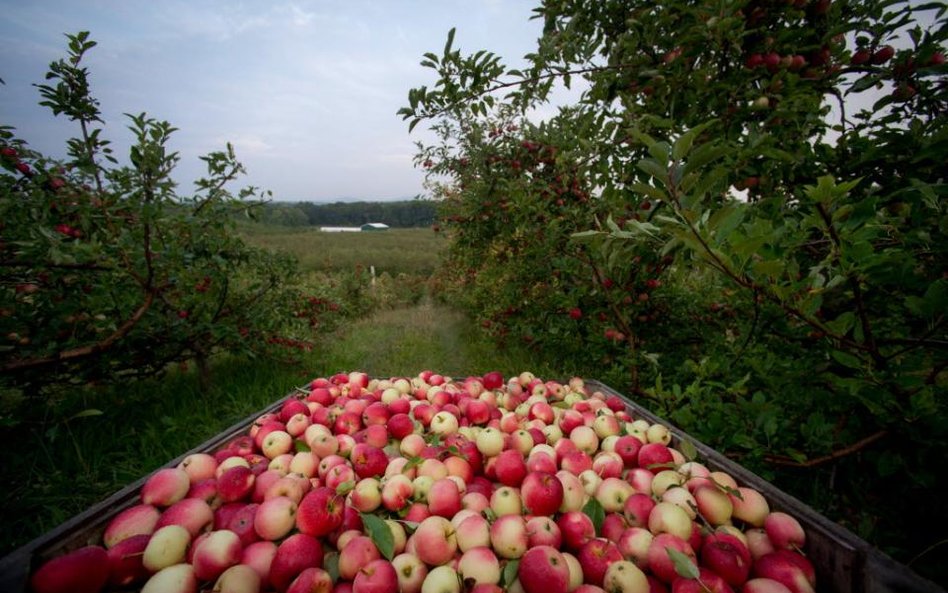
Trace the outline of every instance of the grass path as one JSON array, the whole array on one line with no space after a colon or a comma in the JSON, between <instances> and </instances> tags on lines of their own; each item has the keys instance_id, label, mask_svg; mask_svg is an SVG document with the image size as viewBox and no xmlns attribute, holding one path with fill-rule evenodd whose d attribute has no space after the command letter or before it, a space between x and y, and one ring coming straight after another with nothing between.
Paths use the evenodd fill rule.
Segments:
<instances>
[{"instance_id":1,"label":"grass path","mask_svg":"<svg viewBox=\"0 0 948 593\"><path fill-rule=\"evenodd\" d=\"M316 356L318 369L324 374L340 371L361 370L373 376L412 376L425 369L456 377L484 373L490 370L500 370L504 375L529 369L539 374L553 376L551 370L542 366L529 352L519 348L500 348L473 328L469 320L460 313L442 305L424 302L412 308L383 311L345 327L332 339L324 342L322 351Z\"/></svg>"}]
</instances>

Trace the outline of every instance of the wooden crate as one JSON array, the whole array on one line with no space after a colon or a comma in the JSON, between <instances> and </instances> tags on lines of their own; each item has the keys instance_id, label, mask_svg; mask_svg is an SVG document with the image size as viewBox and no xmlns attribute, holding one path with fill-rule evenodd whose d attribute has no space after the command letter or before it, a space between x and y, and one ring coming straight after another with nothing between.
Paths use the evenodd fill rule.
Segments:
<instances>
[{"instance_id":1,"label":"wooden crate","mask_svg":"<svg viewBox=\"0 0 948 593\"><path fill-rule=\"evenodd\" d=\"M828 593L947 593L944 589L895 561L848 530L824 517L797 499L785 493L751 472L683 432L636 403L625 395L598 381L587 380L587 387L622 399L633 416L669 426L676 442L687 440L695 446L700 460L713 470L721 470L733 476L741 485L755 488L765 496L772 509L787 512L799 520L807 532L806 554L816 568L818 591ZM116 514L138 503L139 491L145 480L146 476L13 552L0 560L0 593L27 593L30 573L47 559L89 544L100 544L105 527ZM277 410L287 398L284 397L168 463L165 467L174 467L189 454L200 452L213 452L232 439L245 434L259 415Z\"/></svg>"}]
</instances>

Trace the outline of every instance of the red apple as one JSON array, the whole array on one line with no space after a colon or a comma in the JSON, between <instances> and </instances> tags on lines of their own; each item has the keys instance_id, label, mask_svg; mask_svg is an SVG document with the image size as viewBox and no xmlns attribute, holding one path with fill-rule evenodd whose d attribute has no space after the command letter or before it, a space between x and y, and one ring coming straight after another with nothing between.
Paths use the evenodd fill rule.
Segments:
<instances>
[{"instance_id":1,"label":"red apple","mask_svg":"<svg viewBox=\"0 0 948 593\"><path fill-rule=\"evenodd\" d=\"M521 557L518 572L518 577L523 588L526 593L566 593L569 589L570 574L568 565L564 557L556 548L549 546L538 546L530 549Z\"/></svg>"}]
</instances>

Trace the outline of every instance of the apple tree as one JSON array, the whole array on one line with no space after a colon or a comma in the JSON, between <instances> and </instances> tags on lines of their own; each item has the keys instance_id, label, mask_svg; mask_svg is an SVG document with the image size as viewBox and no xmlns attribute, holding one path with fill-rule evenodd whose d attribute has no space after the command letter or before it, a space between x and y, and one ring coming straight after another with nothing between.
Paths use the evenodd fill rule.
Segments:
<instances>
[{"instance_id":1,"label":"apple tree","mask_svg":"<svg viewBox=\"0 0 948 593\"><path fill-rule=\"evenodd\" d=\"M427 54L423 63L437 73L434 85L412 89L401 115L413 125L431 121L439 140L421 148L418 160L430 166L433 191L448 211L485 212L444 221L459 254L478 264L473 271L495 282L472 306L478 315L512 294L554 316L555 298L568 293L573 304L603 294L601 269L609 269L609 279L635 277L658 261L662 276L643 302L660 304L666 327L655 328L653 314L636 314L636 298L598 304L630 324L620 330L628 353L610 360L650 371L651 387L630 382L630 388L691 433L788 486L801 474L809 477L803 496L871 537L880 530L898 546L921 551L934 542L932 531L909 532L876 508L892 503L911 516L920 506L898 501L929 499L946 483L933 469L946 441L946 319L948 281L944 176L946 115L944 4L936 3L741 0L730 2L548 0L534 10L544 30L524 69L509 69L490 52L463 55L449 43L441 55ZM543 135L555 151L552 168L571 168L586 200L565 215L572 227L552 243L508 260L490 259L486 247L498 239L528 246L541 239L550 223L538 216L499 224L486 187L537 205L549 219L557 202L543 199L535 175L512 171L511 155L504 155L507 171L462 169L491 158L497 142L484 132L501 123L528 143ZM535 293L519 283L525 268L549 273L557 258L577 252L596 254L567 284ZM535 123L560 85L579 86L579 98L542 123ZM545 339L553 356L564 341L588 340L580 329L579 338ZM878 507L883 491L900 493ZM521 195L508 191L508 179L515 179Z\"/></svg>"},{"instance_id":2,"label":"apple tree","mask_svg":"<svg viewBox=\"0 0 948 593\"><path fill-rule=\"evenodd\" d=\"M217 351L263 353L277 337L304 330L308 315L289 317L294 302L308 312L311 304L293 283L294 266L290 261L247 246L234 231L235 217L247 213L261 195L254 187L233 192L227 187L244 172L231 146L203 157L208 170L192 195L181 195L172 175L179 158L168 146L175 128L144 114L127 116L133 141L126 163L121 162L104 137L104 123L82 58L95 45L86 32L68 36L68 57L50 64L45 83L37 85L44 107L76 124L78 136L68 140L65 160L52 159L37 152L9 126L0 127L0 267L4 271L0 283L0 376L6 386L34 396L49 386L107 382L154 375L172 363L195 359L205 372L208 358Z\"/></svg>"}]
</instances>

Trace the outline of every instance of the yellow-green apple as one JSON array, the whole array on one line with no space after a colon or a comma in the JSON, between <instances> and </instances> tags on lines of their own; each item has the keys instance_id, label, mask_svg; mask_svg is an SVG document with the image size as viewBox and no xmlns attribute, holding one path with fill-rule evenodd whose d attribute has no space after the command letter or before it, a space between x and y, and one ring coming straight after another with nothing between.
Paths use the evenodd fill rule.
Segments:
<instances>
[{"instance_id":1,"label":"yellow-green apple","mask_svg":"<svg viewBox=\"0 0 948 593\"><path fill-rule=\"evenodd\" d=\"M521 498L529 514L551 516L559 510L564 498L564 490L562 482L554 475L546 472L531 472L526 475L522 481L521 487Z\"/></svg>"},{"instance_id":2,"label":"yellow-green apple","mask_svg":"<svg viewBox=\"0 0 948 593\"><path fill-rule=\"evenodd\" d=\"M345 505L345 499L329 487L319 487L312 490L303 497L295 516L296 526L300 532L317 537L321 537L327 535L336 529L342 524Z\"/></svg>"},{"instance_id":3,"label":"yellow-green apple","mask_svg":"<svg viewBox=\"0 0 948 593\"><path fill-rule=\"evenodd\" d=\"M86 546L47 561L31 576L30 584L34 593L97 593L103 589L109 578L110 563L108 554L104 547L96 546Z\"/></svg>"},{"instance_id":4,"label":"yellow-green apple","mask_svg":"<svg viewBox=\"0 0 948 593\"><path fill-rule=\"evenodd\" d=\"M281 476L286 475L290 472L290 465L293 458L293 454L287 452L276 456L267 462L266 469L278 472ZM250 469L254 469L252 465Z\"/></svg>"},{"instance_id":5,"label":"yellow-green apple","mask_svg":"<svg viewBox=\"0 0 948 593\"><path fill-rule=\"evenodd\" d=\"M609 593L649 593L650 589L646 576L636 564L626 560L622 560L610 564L605 573L603 581L603 589Z\"/></svg>"},{"instance_id":6,"label":"yellow-green apple","mask_svg":"<svg viewBox=\"0 0 948 593\"><path fill-rule=\"evenodd\" d=\"M649 443L659 443L667 445L671 442L671 434L667 426L659 424L652 424L646 431L646 435Z\"/></svg>"},{"instance_id":7,"label":"yellow-green apple","mask_svg":"<svg viewBox=\"0 0 948 593\"><path fill-rule=\"evenodd\" d=\"M412 497L415 501L424 502L428 503L428 495L435 480L430 476L417 476L412 481L413 492Z\"/></svg>"},{"instance_id":8,"label":"yellow-green apple","mask_svg":"<svg viewBox=\"0 0 948 593\"><path fill-rule=\"evenodd\" d=\"M510 559L520 558L527 551L528 539L524 517L517 515L504 515L496 520L491 526L490 531L491 545L496 554L501 558Z\"/></svg>"},{"instance_id":9,"label":"yellow-green apple","mask_svg":"<svg viewBox=\"0 0 948 593\"><path fill-rule=\"evenodd\" d=\"M294 579L306 568L322 566L324 554L322 546L319 540L313 536L300 533L296 533L283 540L278 546L271 563L268 580L271 585L278 591L285 591Z\"/></svg>"},{"instance_id":10,"label":"yellow-green apple","mask_svg":"<svg viewBox=\"0 0 948 593\"><path fill-rule=\"evenodd\" d=\"M570 570L567 562L563 555L555 548L551 546L538 546L530 549L521 558L518 569L518 580L526 593L568 593L570 582Z\"/></svg>"},{"instance_id":11,"label":"yellow-green apple","mask_svg":"<svg viewBox=\"0 0 948 593\"><path fill-rule=\"evenodd\" d=\"M217 579L226 569L239 563L242 553L243 546L238 535L231 530L219 530L211 532L195 547L191 563L194 568L195 576L202 581L209 581Z\"/></svg>"},{"instance_id":12,"label":"yellow-green apple","mask_svg":"<svg viewBox=\"0 0 948 593\"><path fill-rule=\"evenodd\" d=\"M250 566L257 574L263 584L269 583L269 575L272 562L277 550L277 546L274 542L265 540L252 543L247 546L243 549L241 560L241 564Z\"/></svg>"},{"instance_id":13,"label":"yellow-green apple","mask_svg":"<svg viewBox=\"0 0 948 593\"><path fill-rule=\"evenodd\" d=\"M715 526L729 523L733 512L733 504L729 496L724 492L712 484L706 483L693 489L693 495L698 513L710 524Z\"/></svg>"},{"instance_id":14,"label":"yellow-green apple","mask_svg":"<svg viewBox=\"0 0 948 593\"><path fill-rule=\"evenodd\" d=\"M565 470L560 470L555 474L563 487L563 499L558 511L562 513L581 510L585 504L587 495L583 486L577 475Z\"/></svg>"},{"instance_id":15,"label":"yellow-green apple","mask_svg":"<svg viewBox=\"0 0 948 593\"><path fill-rule=\"evenodd\" d=\"M692 532L692 520L684 510L675 504L667 502L658 502L649 514L648 527L651 532L655 535L663 533L668 533L676 536L684 540L688 540Z\"/></svg>"},{"instance_id":16,"label":"yellow-green apple","mask_svg":"<svg viewBox=\"0 0 948 593\"><path fill-rule=\"evenodd\" d=\"M417 555L424 563L430 566L439 566L446 563L453 557L458 547L458 541L455 528L448 519L438 516L431 516L421 521L412 537L415 542Z\"/></svg>"},{"instance_id":17,"label":"yellow-green apple","mask_svg":"<svg viewBox=\"0 0 948 593\"><path fill-rule=\"evenodd\" d=\"M478 433L476 439L476 447L482 454L488 457L494 457L504 450L505 440L503 433L497 429L492 427L488 427Z\"/></svg>"},{"instance_id":18,"label":"yellow-green apple","mask_svg":"<svg viewBox=\"0 0 948 593\"><path fill-rule=\"evenodd\" d=\"M742 593L792 593L791 590L781 583L772 579L766 578L754 578L747 581L742 588Z\"/></svg>"},{"instance_id":19,"label":"yellow-green apple","mask_svg":"<svg viewBox=\"0 0 948 593\"><path fill-rule=\"evenodd\" d=\"M191 542L191 535L185 528L178 525L167 525L156 530L152 535L143 554L143 565L150 571L155 572L167 567L183 562L185 558L188 547Z\"/></svg>"},{"instance_id":20,"label":"yellow-green apple","mask_svg":"<svg viewBox=\"0 0 948 593\"><path fill-rule=\"evenodd\" d=\"M490 546L490 524L483 516L475 514L467 517L457 523L456 528L457 541L459 549L463 552L465 552L476 547Z\"/></svg>"},{"instance_id":21,"label":"yellow-green apple","mask_svg":"<svg viewBox=\"0 0 948 593\"><path fill-rule=\"evenodd\" d=\"M599 438L592 427L581 425L574 428L569 434L569 439L576 445L577 449L591 456L596 453L599 447Z\"/></svg>"},{"instance_id":22,"label":"yellow-green apple","mask_svg":"<svg viewBox=\"0 0 948 593\"><path fill-rule=\"evenodd\" d=\"M604 538L593 538L586 542L577 553L577 558L583 570L584 582L598 586L603 586L603 579L608 568L611 564L622 560L622 556L617 547L614 543Z\"/></svg>"},{"instance_id":23,"label":"yellow-green apple","mask_svg":"<svg viewBox=\"0 0 948 593\"><path fill-rule=\"evenodd\" d=\"M770 540L776 548L794 549L798 550L802 549L806 538L804 530L798 521L791 515L781 512L771 512L766 517L764 523L764 528Z\"/></svg>"},{"instance_id":24,"label":"yellow-green apple","mask_svg":"<svg viewBox=\"0 0 948 593\"><path fill-rule=\"evenodd\" d=\"M459 426L458 418L453 414L443 410L438 412L433 416L429 425L429 429L432 433L444 436L456 433Z\"/></svg>"},{"instance_id":25,"label":"yellow-green apple","mask_svg":"<svg viewBox=\"0 0 948 593\"><path fill-rule=\"evenodd\" d=\"M580 511L570 511L560 515L557 519L557 524L561 531L563 542L567 550L572 551L579 551L585 543L596 536L594 524L588 515Z\"/></svg>"},{"instance_id":26,"label":"yellow-green apple","mask_svg":"<svg viewBox=\"0 0 948 593\"><path fill-rule=\"evenodd\" d=\"M620 426L618 421L615 416L610 413L603 413L595 417L592 427L597 437L601 440L611 436L618 435L620 432Z\"/></svg>"},{"instance_id":27,"label":"yellow-green apple","mask_svg":"<svg viewBox=\"0 0 948 593\"><path fill-rule=\"evenodd\" d=\"M434 458L425 458L420 464L417 469L418 476L428 476L435 480L442 479L448 477L448 472L447 468L441 460Z\"/></svg>"},{"instance_id":28,"label":"yellow-green apple","mask_svg":"<svg viewBox=\"0 0 948 593\"><path fill-rule=\"evenodd\" d=\"M516 450L523 456L528 455L535 445L534 439L529 431L521 429L517 429L509 434L507 438L507 448Z\"/></svg>"},{"instance_id":29,"label":"yellow-green apple","mask_svg":"<svg viewBox=\"0 0 948 593\"><path fill-rule=\"evenodd\" d=\"M369 537L365 536L359 536L353 538L340 550L338 564L339 576L346 580L353 580L360 569L372 561L382 557L377 547Z\"/></svg>"},{"instance_id":30,"label":"yellow-green apple","mask_svg":"<svg viewBox=\"0 0 948 593\"><path fill-rule=\"evenodd\" d=\"M156 528L161 512L154 505L140 504L124 510L118 514L110 521L103 534L103 542L106 548L110 548L127 538L138 535L150 535Z\"/></svg>"},{"instance_id":31,"label":"yellow-green apple","mask_svg":"<svg viewBox=\"0 0 948 593\"><path fill-rule=\"evenodd\" d=\"M631 561L641 568L644 569L648 567L648 552L654 537L652 533L643 527L628 527L620 536L617 543L617 547L624 558Z\"/></svg>"},{"instance_id":32,"label":"yellow-green apple","mask_svg":"<svg viewBox=\"0 0 948 593\"><path fill-rule=\"evenodd\" d=\"M261 589L261 579L254 569L249 566L242 564L237 564L228 568L219 576L209 593L258 593Z\"/></svg>"},{"instance_id":33,"label":"yellow-green apple","mask_svg":"<svg viewBox=\"0 0 948 593\"><path fill-rule=\"evenodd\" d=\"M745 545L737 537L725 533L715 532L705 536L700 552L701 564L710 569L722 578L725 582L733 587L737 587L746 582L750 573L752 562L751 554Z\"/></svg>"},{"instance_id":34,"label":"yellow-green apple","mask_svg":"<svg viewBox=\"0 0 948 593\"><path fill-rule=\"evenodd\" d=\"M767 516L770 512L769 505L767 501L759 491L748 487L737 487L737 494L728 494L733 505L733 511L732 516L737 519L755 527L762 527Z\"/></svg>"},{"instance_id":35,"label":"yellow-green apple","mask_svg":"<svg viewBox=\"0 0 948 593\"><path fill-rule=\"evenodd\" d=\"M634 493L634 489L628 482L616 477L610 477L602 480L597 487L594 496L599 503L607 513L617 513L623 511L626 500Z\"/></svg>"},{"instance_id":36,"label":"yellow-green apple","mask_svg":"<svg viewBox=\"0 0 948 593\"><path fill-rule=\"evenodd\" d=\"M562 542L562 535L560 530L553 518L549 516L535 516L527 519L526 525L528 538L528 547L531 548L541 545L545 545L560 549Z\"/></svg>"},{"instance_id":37,"label":"yellow-green apple","mask_svg":"<svg viewBox=\"0 0 948 593\"><path fill-rule=\"evenodd\" d=\"M310 451L305 451L294 454L288 468L290 472L300 474L308 478L315 476L317 472L319 457L315 455Z\"/></svg>"},{"instance_id":38,"label":"yellow-green apple","mask_svg":"<svg viewBox=\"0 0 948 593\"><path fill-rule=\"evenodd\" d=\"M697 518L697 503L693 495L685 487L673 487L666 490L661 497L661 502L669 502L678 506L684 510L688 514L689 518L693 520Z\"/></svg>"},{"instance_id":39,"label":"yellow-green apple","mask_svg":"<svg viewBox=\"0 0 948 593\"><path fill-rule=\"evenodd\" d=\"M254 529L262 539L273 541L283 538L291 531L298 521L298 503L287 497L279 496L265 501L258 507L254 516Z\"/></svg>"},{"instance_id":40,"label":"yellow-green apple","mask_svg":"<svg viewBox=\"0 0 948 593\"><path fill-rule=\"evenodd\" d=\"M747 542L747 546L752 556L755 560L763 556L776 551L776 548L763 528L751 528L744 532Z\"/></svg>"},{"instance_id":41,"label":"yellow-green apple","mask_svg":"<svg viewBox=\"0 0 948 593\"><path fill-rule=\"evenodd\" d=\"M661 497L668 489L677 486L681 486L685 481L683 476L675 470L661 470L656 472L652 481L652 494L657 497Z\"/></svg>"},{"instance_id":42,"label":"yellow-green apple","mask_svg":"<svg viewBox=\"0 0 948 593\"><path fill-rule=\"evenodd\" d=\"M432 569L427 575L422 585L421 593L460 593L461 589L460 580L456 571L449 566L443 565L439 565Z\"/></svg>"},{"instance_id":43,"label":"yellow-green apple","mask_svg":"<svg viewBox=\"0 0 948 593\"><path fill-rule=\"evenodd\" d=\"M495 584L500 581L501 571L499 561L493 551L488 547L475 547L464 552L458 562L457 571L466 587L482 583Z\"/></svg>"},{"instance_id":44,"label":"yellow-green apple","mask_svg":"<svg viewBox=\"0 0 948 593\"><path fill-rule=\"evenodd\" d=\"M183 469L177 467L173 468L164 468L156 472L149 477L141 488L141 500L143 504L161 507L167 507L181 500L186 496L191 484L189 474Z\"/></svg>"},{"instance_id":45,"label":"yellow-green apple","mask_svg":"<svg viewBox=\"0 0 948 593\"><path fill-rule=\"evenodd\" d=\"M567 552L561 552L565 560L569 570L569 582L567 590L570 592L574 591L583 584L583 575L581 566L575 556Z\"/></svg>"},{"instance_id":46,"label":"yellow-green apple","mask_svg":"<svg viewBox=\"0 0 948 593\"><path fill-rule=\"evenodd\" d=\"M360 479L349 495L349 503L356 509L361 512L371 512L377 509L381 504L381 485L378 479L371 477Z\"/></svg>"},{"instance_id":47,"label":"yellow-green apple","mask_svg":"<svg viewBox=\"0 0 948 593\"><path fill-rule=\"evenodd\" d=\"M393 557L392 564L395 569L399 593L420 593L422 585L428 573L427 567L417 555L406 552Z\"/></svg>"},{"instance_id":48,"label":"yellow-green apple","mask_svg":"<svg viewBox=\"0 0 948 593\"><path fill-rule=\"evenodd\" d=\"M198 589L198 582L192 566L186 563L182 563L166 567L153 574L141 589L141 593L196 593Z\"/></svg>"},{"instance_id":49,"label":"yellow-green apple","mask_svg":"<svg viewBox=\"0 0 948 593\"><path fill-rule=\"evenodd\" d=\"M496 516L509 515L521 515L523 510L523 501L521 493L515 488L507 486L501 486L495 490L490 499L490 507Z\"/></svg>"},{"instance_id":50,"label":"yellow-green apple","mask_svg":"<svg viewBox=\"0 0 948 593\"><path fill-rule=\"evenodd\" d=\"M579 478L587 495L594 497L597 490L602 481L602 477L592 469L588 469L579 474Z\"/></svg>"}]
</instances>

